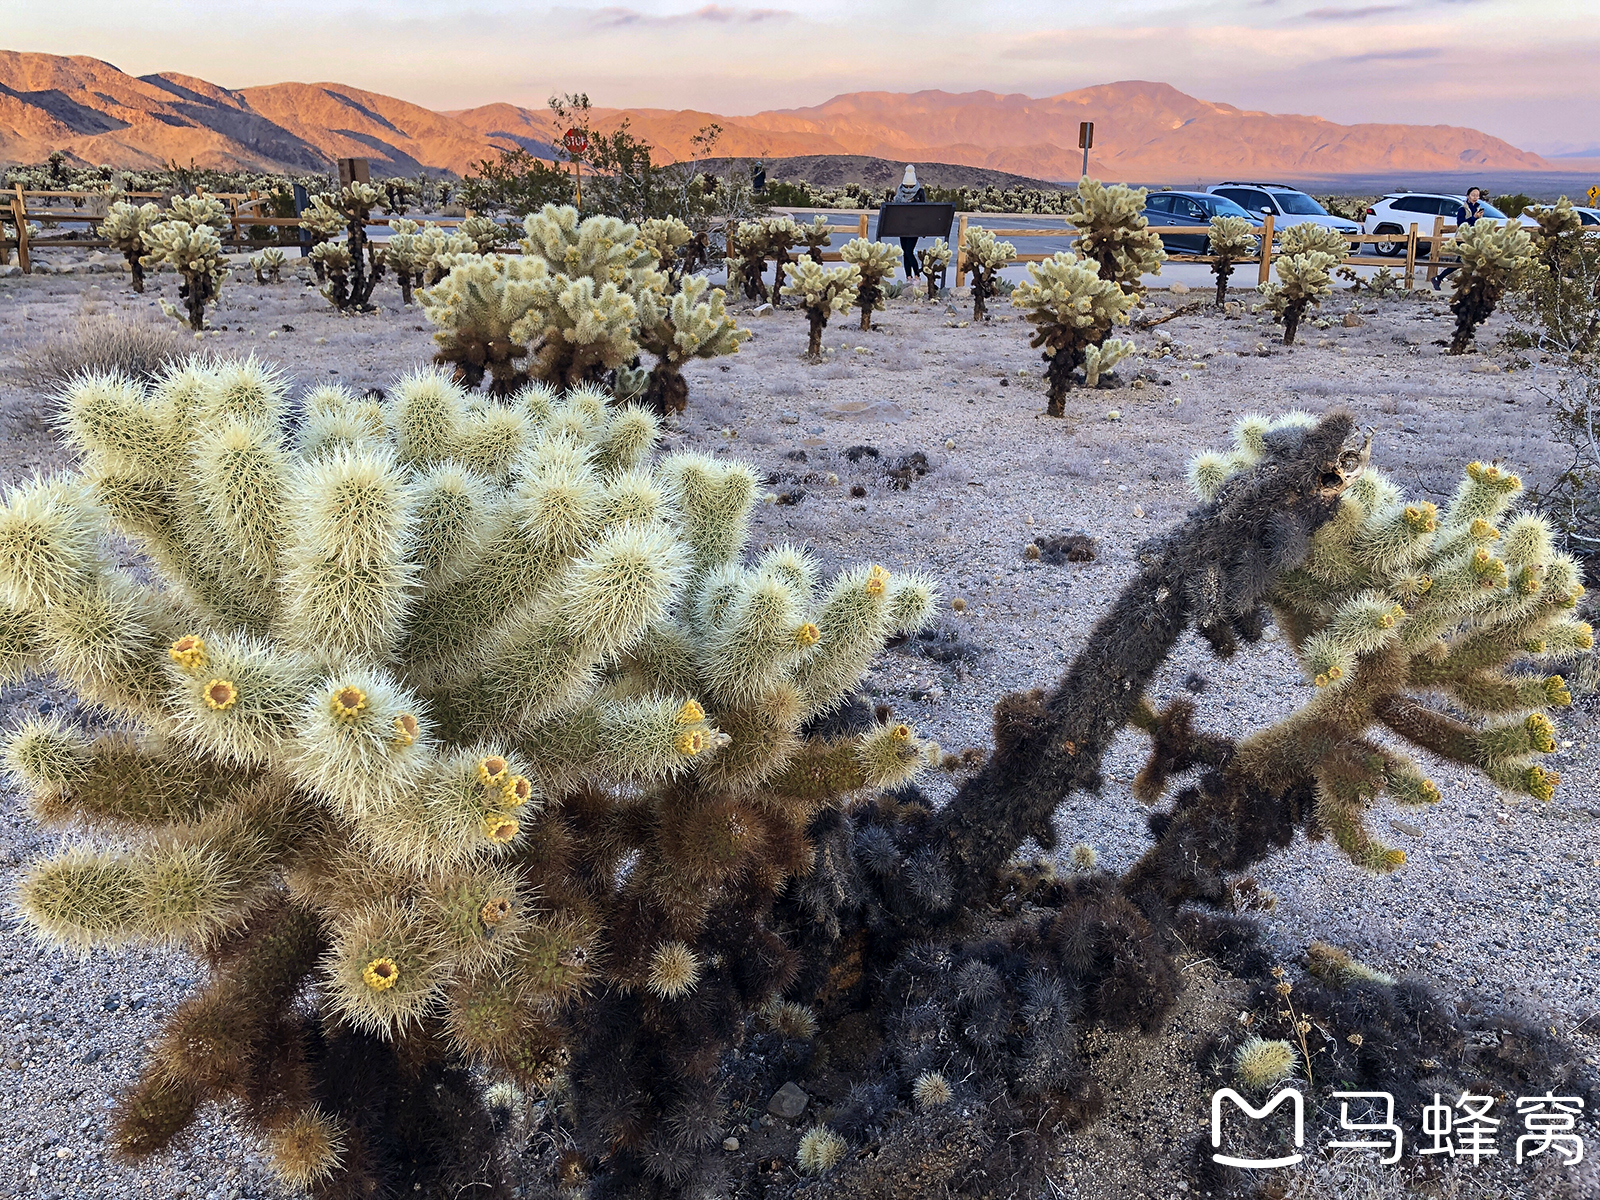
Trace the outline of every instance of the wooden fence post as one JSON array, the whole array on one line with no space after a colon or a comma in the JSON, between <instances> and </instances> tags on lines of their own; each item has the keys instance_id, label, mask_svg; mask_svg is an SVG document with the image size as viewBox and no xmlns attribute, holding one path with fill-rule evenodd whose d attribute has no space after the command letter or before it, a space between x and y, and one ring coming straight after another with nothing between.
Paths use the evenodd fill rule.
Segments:
<instances>
[{"instance_id":1,"label":"wooden fence post","mask_svg":"<svg viewBox=\"0 0 1600 1200\"><path fill-rule=\"evenodd\" d=\"M1260 237L1261 245L1260 265L1258 279L1258 284L1265 285L1270 281L1270 272L1272 256L1272 247L1274 224L1273 214L1265 215Z\"/></svg>"},{"instance_id":2,"label":"wooden fence post","mask_svg":"<svg viewBox=\"0 0 1600 1200\"><path fill-rule=\"evenodd\" d=\"M239 203L237 199L231 199L230 207L231 234L234 252L239 252L240 246L241 230L239 220Z\"/></svg>"},{"instance_id":3,"label":"wooden fence post","mask_svg":"<svg viewBox=\"0 0 1600 1200\"><path fill-rule=\"evenodd\" d=\"M858 236L864 239L868 237L869 231L869 216L864 213L859 215L859 225Z\"/></svg>"},{"instance_id":4,"label":"wooden fence post","mask_svg":"<svg viewBox=\"0 0 1600 1200\"><path fill-rule=\"evenodd\" d=\"M955 287L960 287L964 285L964 246L968 223L968 214L962 214L959 218L958 226L955 269Z\"/></svg>"},{"instance_id":5,"label":"wooden fence post","mask_svg":"<svg viewBox=\"0 0 1600 1200\"><path fill-rule=\"evenodd\" d=\"M12 206L17 235L18 262L24 275L31 274L31 265L29 252L25 202L22 185L18 183L15 188L15 196L12 202Z\"/></svg>"},{"instance_id":6,"label":"wooden fence post","mask_svg":"<svg viewBox=\"0 0 1600 1200\"><path fill-rule=\"evenodd\" d=\"M1418 225L1413 221L1409 227L1405 260L1404 287L1408 290L1414 289L1415 284L1416 255L1418 239Z\"/></svg>"},{"instance_id":7,"label":"wooden fence post","mask_svg":"<svg viewBox=\"0 0 1600 1200\"><path fill-rule=\"evenodd\" d=\"M1440 244L1442 240L1442 228L1445 220L1441 215L1436 217L1433 229L1425 281L1431 286L1436 276L1440 259Z\"/></svg>"}]
</instances>

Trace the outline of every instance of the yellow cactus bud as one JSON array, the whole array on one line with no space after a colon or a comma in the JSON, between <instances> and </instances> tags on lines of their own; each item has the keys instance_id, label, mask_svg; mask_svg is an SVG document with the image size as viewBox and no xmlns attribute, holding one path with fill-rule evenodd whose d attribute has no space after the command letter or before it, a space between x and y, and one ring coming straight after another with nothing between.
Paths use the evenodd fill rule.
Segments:
<instances>
[{"instance_id":1,"label":"yellow cactus bud","mask_svg":"<svg viewBox=\"0 0 1600 1200\"><path fill-rule=\"evenodd\" d=\"M208 684L204 693L204 701L210 709L220 712L227 711L236 701L239 695L235 686L231 681L223 679L213 679Z\"/></svg>"},{"instance_id":2,"label":"yellow cactus bud","mask_svg":"<svg viewBox=\"0 0 1600 1200\"><path fill-rule=\"evenodd\" d=\"M520 830L519 821L505 814L491 813L483 819L481 828L486 838L496 844L505 844L514 838Z\"/></svg>"},{"instance_id":3,"label":"yellow cactus bud","mask_svg":"<svg viewBox=\"0 0 1600 1200\"><path fill-rule=\"evenodd\" d=\"M498 925L509 915L512 906L510 900L503 896L495 896L485 902L480 911L480 918L485 926L492 928Z\"/></svg>"},{"instance_id":4,"label":"yellow cactus bud","mask_svg":"<svg viewBox=\"0 0 1600 1200\"><path fill-rule=\"evenodd\" d=\"M675 747L680 754L691 757L698 754L704 750L708 743L705 733L700 730L688 730L677 735L674 742Z\"/></svg>"},{"instance_id":5,"label":"yellow cactus bud","mask_svg":"<svg viewBox=\"0 0 1600 1200\"><path fill-rule=\"evenodd\" d=\"M912 731L908 725L902 723L896 725L891 731L891 736L895 739L901 741L906 741L910 739Z\"/></svg>"},{"instance_id":6,"label":"yellow cactus bud","mask_svg":"<svg viewBox=\"0 0 1600 1200\"><path fill-rule=\"evenodd\" d=\"M1500 531L1488 521L1482 518L1475 518L1471 523L1469 528L1471 536L1476 540L1489 541L1496 540L1501 537Z\"/></svg>"},{"instance_id":7,"label":"yellow cactus bud","mask_svg":"<svg viewBox=\"0 0 1600 1200\"><path fill-rule=\"evenodd\" d=\"M355 720L367 708L367 699L365 694L359 687L347 686L336 691L330 699L329 706L332 714L336 720L347 722Z\"/></svg>"},{"instance_id":8,"label":"yellow cactus bud","mask_svg":"<svg viewBox=\"0 0 1600 1200\"><path fill-rule=\"evenodd\" d=\"M1442 799L1442 793L1436 784L1430 780L1424 780L1418 789L1421 796L1430 804L1439 803Z\"/></svg>"},{"instance_id":9,"label":"yellow cactus bud","mask_svg":"<svg viewBox=\"0 0 1600 1200\"><path fill-rule=\"evenodd\" d=\"M394 746L401 748L408 747L415 743L419 735L419 724L415 716L410 713L401 713L394 720L394 735L391 741Z\"/></svg>"},{"instance_id":10,"label":"yellow cactus bud","mask_svg":"<svg viewBox=\"0 0 1600 1200\"><path fill-rule=\"evenodd\" d=\"M1571 705L1572 697L1564 678L1559 675L1549 676L1545 681L1544 689L1549 702L1553 707L1566 707Z\"/></svg>"},{"instance_id":11,"label":"yellow cactus bud","mask_svg":"<svg viewBox=\"0 0 1600 1200\"><path fill-rule=\"evenodd\" d=\"M684 703L676 715L676 721L680 724L692 724L704 720L706 714L702 706L693 698Z\"/></svg>"},{"instance_id":12,"label":"yellow cactus bud","mask_svg":"<svg viewBox=\"0 0 1600 1200\"><path fill-rule=\"evenodd\" d=\"M1529 736L1529 745L1536 753L1550 753L1555 749L1554 726L1548 717L1542 713L1536 713L1529 716L1524 722L1524 726Z\"/></svg>"},{"instance_id":13,"label":"yellow cactus bud","mask_svg":"<svg viewBox=\"0 0 1600 1200\"><path fill-rule=\"evenodd\" d=\"M202 638L194 635L187 635L173 643L169 649L169 656L186 671L202 669L207 663L206 647Z\"/></svg>"},{"instance_id":14,"label":"yellow cactus bud","mask_svg":"<svg viewBox=\"0 0 1600 1200\"><path fill-rule=\"evenodd\" d=\"M1525 782L1528 793L1535 798L1543 802L1551 801L1560 782L1560 777L1558 773L1546 770L1539 766L1535 765L1527 768Z\"/></svg>"},{"instance_id":15,"label":"yellow cactus bud","mask_svg":"<svg viewBox=\"0 0 1600 1200\"><path fill-rule=\"evenodd\" d=\"M1397 870L1407 862L1407 855L1403 849L1387 849L1382 853L1379 870L1385 872Z\"/></svg>"},{"instance_id":16,"label":"yellow cactus bud","mask_svg":"<svg viewBox=\"0 0 1600 1200\"><path fill-rule=\"evenodd\" d=\"M370 988L376 991L382 991L390 989L399 981L400 969L393 959L381 957L370 961L362 971L362 980Z\"/></svg>"},{"instance_id":17,"label":"yellow cactus bud","mask_svg":"<svg viewBox=\"0 0 1600 1200\"><path fill-rule=\"evenodd\" d=\"M820 631L815 624L808 622L798 627L795 634L796 644L801 647L808 647L819 641L821 636Z\"/></svg>"},{"instance_id":18,"label":"yellow cactus bud","mask_svg":"<svg viewBox=\"0 0 1600 1200\"><path fill-rule=\"evenodd\" d=\"M1432 502L1424 502L1420 504L1408 505L1404 510L1404 518L1407 525L1413 532L1422 533L1434 532L1437 525L1437 508Z\"/></svg>"},{"instance_id":19,"label":"yellow cactus bud","mask_svg":"<svg viewBox=\"0 0 1600 1200\"><path fill-rule=\"evenodd\" d=\"M501 788L510 776L508 761L497 754L481 759L477 765L476 771L479 782L486 788Z\"/></svg>"},{"instance_id":20,"label":"yellow cactus bud","mask_svg":"<svg viewBox=\"0 0 1600 1200\"><path fill-rule=\"evenodd\" d=\"M1536 655L1545 653L1547 644L1544 639L1534 638L1523 643L1523 648L1527 653Z\"/></svg>"},{"instance_id":21,"label":"yellow cactus bud","mask_svg":"<svg viewBox=\"0 0 1600 1200\"><path fill-rule=\"evenodd\" d=\"M518 775L513 775L507 781L502 790L502 799L510 807L519 807L527 803L532 797L533 788L531 782L525 777Z\"/></svg>"},{"instance_id":22,"label":"yellow cactus bud","mask_svg":"<svg viewBox=\"0 0 1600 1200\"><path fill-rule=\"evenodd\" d=\"M868 594L874 596L882 595L885 591L890 577L889 572L879 565L874 564L870 569L865 589Z\"/></svg>"}]
</instances>

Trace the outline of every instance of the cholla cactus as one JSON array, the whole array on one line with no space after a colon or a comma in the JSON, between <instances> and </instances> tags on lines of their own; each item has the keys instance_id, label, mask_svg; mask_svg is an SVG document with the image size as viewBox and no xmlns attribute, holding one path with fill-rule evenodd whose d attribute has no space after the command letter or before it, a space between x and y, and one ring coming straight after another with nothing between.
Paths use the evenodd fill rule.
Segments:
<instances>
[{"instance_id":1,"label":"cholla cactus","mask_svg":"<svg viewBox=\"0 0 1600 1200\"><path fill-rule=\"evenodd\" d=\"M122 253L130 268L133 290L137 293L144 292L144 274L142 258L146 250L143 233L162 219L162 213L158 206L152 203L137 205L124 201L117 201L111 205L99 226L99 235L110 242L113 248Z\"/></svg>"},{"instance_id":2,"label":"cholla cactus","mask_svg":"<svg viewBox=\"0 0 1600 1200\"><path fill-rule=\"evenodd\" d=\"M1283 345L1292 345L1300 322L1308 308L1317 305L1332 292L1331 272L1348 257L1349 243L1335 231L1307 222L1289 227L1282 233L1280 253L1274 260L1278 281L1258 287L1267 307L1285 326Z\"/></svg>"},{"instance_id":3,"label":"cholla cactus","mask_svg":"<svg viewBox=\"0 0 1600 1200\"><path fill-rule=\"evenodd\" d=\"M639 242L655 256L659 267L674 285L684 272L684 261L681 253L695 238L688 225L674 215L664 218L652 218L645 221L639 226Z\"/></svg>"},{"instance_id":4,"label":"cholla cactus","mask_svg":"<svg viewBox=\"0 0 1600 1200\"><path fill-rule=\"evenodd\" d=\"M470 237L432 223L423 224L402 218L390 222L392 235L383 247L383 260L386 267L393 271L400 285L403 304L410 305L413 301L413 288L420 286L432 286L445 275L458 256L477 254L477 244Z\"/></svg>"},{"instance_id":5,"label":"cholla cactus","mask_svg":"<svg viewBox=\"0 0 1600 1200\"><path fill-rule=\"evenodd\" d=\"M871 313L883 309L887 282L893 276L900 254L888 244L857 237L847 242L840 252L842 261L858 267L860 278L856 300L860 309L860 329L871 330Z\"/></svg>"},{"instance_id":6,"label":"cholla cactus","mask_svg":"<svg viewBox=\"0 0 1600 1200\"><path fill-rule=\"evenodd\" d=\"M761 244L764 256L773 257L775 264L774 279L770 294L773 302L778 303L781 297L781 287L787 268L791 261L789 252L794 245L804 239L804 231L789 215L764 217L761 221Z\"/></svg>"},{"instance_id":7,"label":"cholla cactus","mask_svg":"<svg viewBox=\"0 0 1600 1200\"><path fill-rule=\"evenodd\" d=\"M174 195L169 204L167 219L186 222L194 226L208 225L219 233L230 228L231 222L226 208L220 200L203 192L190 196Z\"/></svg>"},{"instance_id":8,"label":"cholla cactus","mask_svg":"<svg viewBox=\"0 0 1600 1200\"><path fill-rule=\"evenodd\" d=\"M483 216L475 216L464 219L456 230L458 235L472 241L476 253L487 254L502 244L512 240L510 229L489 217Z\"/></svg>"},{"instance_id":9,"label":"cholla cactus","mask_svg":"<svg viewBox=\"0 0 1600 1200\"><path fill-rule=\"evenodd\" d=\"M1527 232L1513 219L1502 224L1481 220L1457 232L1445 242L1445 250L1459 257L1461 265L1454 275L1450 309L1456 316L1456 326L1447 353L1454 355L1464 354L1472 345L1476 328L1493 313L1501 296L1532 260L1532 243Z\"/></svg>"},{"instance_id":10,"label":"cholla cactus","mask_svg":"<svg viewBox=\"0 0 1600 1200\"><path fill-rule=\"evenodd\" d=\"M1315 828L1331 835L1353 862L1375 871L1392 871L1406 860L1403 852L1383 844L1364 826L1363 811L1384 791L1402 805L1426 806L1440 801L1440 790L1392 740L1380 743L1368 734L1373 726L1446 759L1481 771L1502 788L1549 801L1558 779L1535 761L1556 746L1547 710L1571 703L1561 676L1525 673L1524 664L1562 662L1591 648L1592 632L1573 612L1583 593L1579 564L1554 549L1552 530L1541 516L1507 514L1522 483L1504 467L1474 462L1444 511L1423 500L1406 501L1392 482L1368 468L1343 495L1334 517L1313 536L1305 565L1282 574L1267 601L1317 693L1300 711L1239 743L1215 795L1226 804L1253 788L1255 796L1302 796L1314 805ZM1258 461L1277 432L1310 419L1293 415L1275 424L1254 416L1241 420L1231 456L1203 455L1192 464L1191 477L1200 496L1213 495L1232 475ZM1429 700L1442 695L1463 716L1451 715ZM1140 794L1151 799L1164 786L1158 778Z\"/></svg>"},{"instance_id":11,"label":"cholla cactus","mask_svg":"<svg viewBox=\"0 0 1600 1200\"><path fill-rule=\"evenodd\" d=\"M140 941L186 945L213 965L211 983L175 1011L121 1117L116 1141L131 1154L165 1146L208 1100L242 1101L290 1183L369 1196L391 1175L397 1113L457 1112L456 1125L426 1132L447 1147L481 1115L462 1065L533 1088L569 1064L581 1130L598 1147L639 1149L641 1120L692 1156L719 1123L714 1068L730 1015L761 1010L794 974L794 956L769 925L772 899L811 862L810 822L854 794L912 778L928 752L902 724L829 739L801 731L840 702L890 635L919 627L935 600L925 580L864 566L823 582L809 553L786 546L744 558L758 475L746 466L684 454L650 465L656 419L595 391L530 388L511 403L475 402L437 372L404 377L379 405L324 386L291 403L279 375L252 362L171 368L151 390L113 376L78 379L64 401L82 472L12 489L0 509L0 596L7 679L48 671L108 714L116 732L94 738L57 718L27 720L12 736L5 757L41 822L98 825L118 838L52 852L29 866L17 896L38 936L82 949ZM130 537L162 576L154 584L121 568L111 537ZM381 1099L334 1075L374 1073ZM423 1177L429 1195L455 1192Z\"/></svg>"},{"instance_id":12,"label":"cholla cactus","mask_svg":"<svg viewBox=\"0 0 1600 1200\"><path fill-rule=\"evenodd\" d=\"M1293 1075L1299 1063L1299 1054L1287 1041L1276 1039L1268 1040L1252 1035L1242 1042L1235 1053L1234 1068L1237 1080L1251 1090L1262 1091L1276 1086Z\"/></svg>"},{"instance_id":13,"label":"cholla cactus","mask_svg":"<svg viewBox=\"0 0 1600 1200\"><path fill-rule=\"evenodd\" d=\"M860 267L850 262L826 269L814 260L804 259L787 267L787 280L782 287L783 294L799 299L805 311L809 324L807 356L813 360L821 359L822 351L822 334L832 312L846 312L855 303L861 283Z\"/></svg>"},{"instance_id":14,"label":"cholla cactus","mask_svg":"<svg viewBox=\"0 0 1600 1200\"><path fill-rule=\"evenodd\" d=\"M1064 399L1072 384L1074 370L1084 364L1087 349L1104 341L1115 325L1125 323L1137 298L1098 274L1095 264L1062 250L1043 263L1028 264L1029 279L1012 291L1012 305L1027 310L1025 319L1036 327L1029 344L1040 349L1047 364L1048 415L1065 416Z\"/></svg>"},{"instance_id":15,"label":"cholla cactus","mask_svg":"<svg viewBox=\"0 0 1600 1200\"><path fill-rule=\"evenodd\" d=\"M946 272L952 258L952 250L944 238L936 238L931 245L920 251L920 261L927 284L929 301L936 300L939 290L944 284Z\"/></svg>"},{"instance_id":16,"label":"cholla cactus","mask_svg":"<svg viewBox=\"0 0 1600 1200\"><path fill-rule=\"evenodd\" d=\"M724 291L711 288L708 277L697 275L682 276L675 291L646 287L637 294L639 345L658 359L641 396L656 412L685 411L689 391L680 371L689 358L709 358L738 352L739 344L751 335L726 312Z\"/></svg>"},{"instance_id":17,"label":"cholla cactus","mask_svg":"<svg viewBox=\"0 0 1600 1200\"><path fill-rule=\"evenodd\" d=\"M270 247L249 258L249 263L255 274L258 284L276 283L281 282L281 273L286 265L286 258L281 250L274 247Z\"/></svg>"},{"instance_id":18,"label":"cholla cactus","mask_svg":"<svg viewBox=\"0 0 1600 1200\"><path fill-rule=\"evenodd\" d=\"M1146 274L1158 274L1166 256L1159 234L1149 228L1143 212L1149 189L1115 185L1107 186L1086 176L1080 181L1076 194L1068 203L1066 218L1077 230L1076 253L1097 263L1101 277L1135 293L1142 291L1141 278Z\"/></svg>"},{"instance_id":19,"label":"cholla cactus","mask_svg":"<svg viewBox=\"0 0 1600 1200\"><path fill-rule=\"evenodd\" d=\"M736 285L748 299L766 301L767 295L764 278L766 248L764 227L759 221L745 221L728 231L725 264L731 285ZM784 273L780 272L777 278L781 281Z\"/></svg>"},{"instance_id":20,"label":"cholla cactus","mask_svg":"<svg viewBox=\"0 0 1600 1200\"><path fill-rule=\"evenodd\" d=\"M154 268L164 263L172 266L181 277L179 296L186 304L188 325L197 332L203 331L205 307L215 301L228 271L222 243L215 229L208 225L193 225L181 220L162 220L147 228L142 235L146 251L140 260L145 267ZM163 300L162 309L170 316L182 320L175 306Z\"/></svg>"},{"instance_id":21,"label":"cholla cactus","mask_svg":"<svg viewBox=\"0 0 1600 1200\"><path fill-rule=\"evenodd\" d=\"M972 277L973 321L987 320L986 298L994 294L994 283L999 271L1005 267L1015 255L1015 245L1009 242L997 242L992 232L980 226L968 226L962 245L959 270L971 272Z\"/></svg>"},{"instance_id":22,"label":"cholla cactus","mask_svg":"<svg viewBox=\"0 0 1600 1200\"><path fill-rule=\"evenodd\" d=\"M337 212L345 222L346 239L341 248L330 242L318 242L310 254L317 277L325 283L320 292L340 311L373 312L370 298L385 266L365 231L372 209L380 203L380 193L371 185L358 182L345 186L335 195L317 197L317 204L325 210Z\"/></svg>"},{"instance_id":23,"label":"cholla cactus","mask_svg":"<svg viewBox=\"0 0 1600 1200\"><path fill-rule=\"evenodd\" d=\"M1257 254L1259 246L1259 238L1252 223L1242 216L1213 216L1210 221L1210 233L1207 240L1207 252L1213 256L1212 269L1217 281L1216 302L1219 307L1225 303L1228 284L1235 263Z\"/></svg>"},{"instance_id":24,"label":"cholla cactus","mask_svg":"<svg viewBox=\"0 0 1600 1200\"><path fill-rule=\"evenodd\" d=\"M1559 274L1574 250L1583 244L1582 221L1568 197L1562 195L1555 205L1532 206L1525 211L1537 222L1538 231L1533 240L1539 261L1547 271Z\"/></svg>"},{"instance_id":25,"label":"cholla cactus","mask_svg":"<svg viewBox=\"0 0 1600 1200\"><path fill-rule=\"evenodd\" d=\"M799 227L801 237L806 245L806 255L819 264L823 261L822 256L831 245L832 231L829 220L825 215L816 215L810 223Z\"/></svg>"},{"instance_id":26,"label":"cholla cactus","mask_svg":"<svg viewBox=\"0 0 1600 1200\"><path fill-rule=\"evenodd\" d=\"M300 216L299 228L309 235L312 249L338 235L347 226L347 218L332 202L328 195L319 194L311 197L311 203ZM326 276L320 264L313 264L318 283L326 283Z\"/></svg>"},{"instance_id":27,"label":"cholla cactus","mask_svg":"<svg viewBox=\"0 0 1600 1200\"><path fill-rule=\"evenodd\" d=\"M1084 351L1085 387L1097 387L1102 374L1112 371L1119 362L1133 354L1137 348L1134 343L1125 339L1112 338L1098 345L1089 345Z\"/></svg>"}]
</instances>

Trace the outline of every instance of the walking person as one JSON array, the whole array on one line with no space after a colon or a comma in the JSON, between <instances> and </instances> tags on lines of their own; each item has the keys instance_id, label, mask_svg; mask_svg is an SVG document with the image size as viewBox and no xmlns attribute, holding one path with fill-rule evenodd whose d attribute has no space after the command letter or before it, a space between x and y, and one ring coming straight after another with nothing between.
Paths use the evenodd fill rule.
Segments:
<instances>
[{"instance_id":1,"label":"walking person","mask_svg":"<svg viewBox=\"0 0 1600 1200\"><path fill-rule=\"evenodd\" d=\"M1482 190L1475 186L1468 189L1464 204L1457 206L1454 220L1458 231L1461 227L1475 224L1483 215ZM1432 284L1433 290L1437 291L1441 290L1442 281L1446 276L1459 269L1457 265L1445 268L1435 275Z\"/></svg>"},{"instance_id":2,"label":"walking person","mask_svg":"<svg viewBox=\"0 0 1600 1200\"><path fill-rule=\"evenodd\" d=\"M908 163L905 168L902 182L895 192L893 203L927 203L926 191L918 182L914 167ZM921 266L916 253L916 246L919 239L915 237L900 237L903 252L906 277L908 281L922 274Z\"/></svg>"}]
</instances>

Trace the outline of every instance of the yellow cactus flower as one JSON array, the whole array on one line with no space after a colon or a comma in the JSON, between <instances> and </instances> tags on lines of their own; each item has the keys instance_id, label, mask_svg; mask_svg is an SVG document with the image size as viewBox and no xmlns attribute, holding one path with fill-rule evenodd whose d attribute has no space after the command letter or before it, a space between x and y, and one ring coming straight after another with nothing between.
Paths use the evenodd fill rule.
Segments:
<instances>
[{"instance_id":1,"label":"yellow cactus flower","mask_svg":"<svg viewBox=\"0 0 1600 1200\"><path fill-rule=\"evenodd\" d=\"M874 596L882 595L885 591L890 577L889 572L880 565L875 564L870 568L865 588L867 594Z\"/></svg>"},{"instance_id":2,"label":"yellow cactus flower","mask_svg":"<svg viewBox=\"0 0 1600 1200\"><path fill-rule=\"evenodd\" d=\"M693 724L705 719L705 710L695 699L688 699L676 714L676 721L680 724Z\"/></svg>"},{"instance_id":3,"label":"yellow cactus flower","mask_svg":"<svg viewBox=\"0 0 1600 1200\"><path fill-rule=\"evenodd\" d=\"M335 719L342 722L348 722L357 719L367 706L366 694L359 688L352 685L338 689L329 700L330 711Z\"/></svg>"},{"instance_id":4,"label":"yellow cactus flower","mask_svg":"<svg viewBox=\"0 0 1600 1200\"><path fill-rule=\"evenodd\" d=\"M1545 681L1544 689L1549 703L1556 707L1566 707L1572 705L1572 697L1565 680L1561 675L1549 676Z\"/></svg>"},{"instance_id":5,"label":"yellow cactus flower","mask_svg":"<svg viewBox=\"0 0 1600 1200\"><path fill-rule=\"evenodd\" d=\"M1525 777L1527 789L1530 795L1542 802L1550 802L1560 782L1559 774L1535 765L1528 768Z\"/></svg>"},{"instance_id":6,"label":"yellow cactus flower","mask_svg":"<svg viewBox=\"0 0 1600 1200\"><path fill-rule=\"evenodd\" d=\"M510 776L509 765L506 759L497 755L492 755L479 760L476 770L478 780L486 788L502 788Z\"/></svg>"},{"instance_id":7,"label":"yellow cactus flower","mask_svg":"<svg viewBox=\"0 0 1600 1200\"><path fill-rule=\"evenodd\" d=\"M1554 725L1544 713L1536 713L1529 716L1524 722L1524 726L1529 736L1530 747L1535 751L1541 753L1549 753L1555 750Z\"/></svg>"},{"instance_id":8,"label":"yellow cactus flower","mask_svg":"<svg viewBox=\"0 0 1600 1200\"><path fill-rule=\"evenodd\" d=\"M525 777L518 775L513 775L507 781L502 790L502 799L509 807L519 807L525 804L531 799L533 788L531 782Z\"/></svg>"},{"instance_id":9,"label":"yellow cactus flower","mask_svg":"<svg viewBox=\"0 0 1600 1200\"><path fill-rule=\"evenodd\" d=\"M820 640L820 631L814 623L806 622L798 627L795 634L795 640L797 645L803 648L813 645Z\"/></svg>"},{"instance_id":10,"label":"yellow cactus flower","mask_svg":"<svg viewBox=\"0 0 1600 1200\"><path fill-rule=\"evenodd\" d=\"M1475 518L1470 524L1470 533L1473 538L1479 540L1498 540L1501 536L1501 532L1488 521L1482 518Z\"/></svg>"},{"instance_id":11,"label":"yellow cactus flower","mask_svg":"<svg viewBox=\"0 0 1600 1200\"><path fill-rule=\"evenodd\" d=\"M1386 849L1381 856L1380 871L1392 871L1404 866L1407 860L1406 851L1399 849Z\"/></svg>"},{"instance_id":12,"label":"yellow cactus flower","mask_svg":"<svg viewBox=\"0 0 1600 1200\"><path fill-rule=\"evenodd\" d=\"M1442 793L1436 784L1430 780L1424 780L1417 791L1428 804L1438 804L1442 799Z\"/></svg>"},{"instance_id":13,"label":"yellow cactus flower","mask_svg":"<svg viewBox=\"0 0 1600 1200\"><path fill-rule=\"evenodd\" d=\"M169 656L187 671L202 669L207 663L206 647L203 639L194 635L187 635L173 643L169 649Z\"/></svg>"},{"instance_id":14,"label":"yellow cactus flower","mask_svg":"<svg viewBox=\"0 0 1600 1200\"><path fill-rule=\"evenodd\" d=\"M239 695L235 686L231 681L219 678L209 681L203 694L204 701L209 708L218 712L227 711L236 701Z\"/></svg>"},{"instance_id":15,"label":"yellow cactus flower","mask_svg":"<svg viewBox=\"0 0 1600 1200\"><path fill-rule=\"evenodd\" d=\"M485 926L492 928L496 926L509 915L511 908L511 901L505 896L495 896L485 902L480 911L480 918Z\"/></svg>"},{"instance_id":16,"label":"yellow cactus flower","mask_svg":"<svg viewBox=\"0 0 1600 1200\"><path fill-rule=\"evenodd\" d=\"M1424 502L1420 504L1405 506L1404 518L1407 525L1413 532L1426 533L1435 531L1437 510L1436 506L1430 502Z\"/></svg>"},{"instance_id":17,"label":"yellow cactus flower","mask_svg":"<svg viewBox=\"0 0 1600 1200\"><path fill-rule=\"evenodd\" d=\"M891 737L899 741L906 741L910 739L912 731L908 725L903 723L895 725L890 733Z\"/></svg>"},{"instance_id":18,"label":"yellow cactus flower","mask_svg":"<svg viewBox=\"0 0 1600 1200\"><path fill-rule=\"evenodd\" d=\"M505 844L514 838L520 830L520 825L517 820L505 814L491 813L483 819L482 830L487 839L496 844Z\"/></svg>"},{"instance_id":19,"label":"yellow cactus flower","mask_svg":"<svg viewBox=\"0 0 1600 1200\"><path fill-rule=\"evenodd\" d=\"M705 733L700 730L689 730L678 734L674 743L675 747L680 754L691 757L701 752L706 748L707 740Z\"/></svg>"},{"instance_id":20,"label":"yellow cactus flower","mask_svg":"<svg viewBox=\"0 0 1600 1200\"><path fill-rule=\"evenodd\" d=\"M409 713L401 713L394 720L394 735L390 743L399 748L409 747L415 743L419 735L420 728L416 717Z\"/></svg>"},{"instance_id":21,"label":"yellow cactus flower","mask_svg":"<svg viewBox=\"0 0 1600 1200\"><path fill-rule=\"evenodd\" d=\"M363 982L370 988L376 991L388 990L396 984L400 976L400 969L393 959L381 957L370 961L362 971Z\"/></svg>"}]
</instances>

